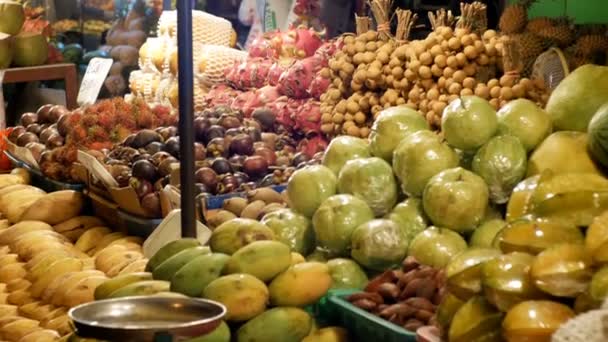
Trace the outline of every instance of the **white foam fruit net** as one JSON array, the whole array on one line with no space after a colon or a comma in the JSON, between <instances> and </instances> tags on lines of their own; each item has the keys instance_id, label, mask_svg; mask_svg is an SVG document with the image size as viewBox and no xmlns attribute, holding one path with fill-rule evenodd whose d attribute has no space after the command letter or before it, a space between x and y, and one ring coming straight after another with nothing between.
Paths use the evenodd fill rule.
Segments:
<instances>
[{"instance_id":1,"label":"white foam fruit net","mask_svg":"<svg viewBox=\"0 0 608 342\"><path fill-rule=\"evenodd\" d=\"M601 309L590 311L579 315L562 325L552 336L552 342L604 342L608 341L608 301L605 301Z\"/></svg>"},{"instance_id":2,"label":"white foam fruit net","mask_svg":"<svg viewBox=\"0 0 608 342\"><path fill-rule=\"evenodd\" d=\"M247 56L247 52L224 46L208 45L205 44L201 46L200 54L198 54L195 66L196 77L204 84L209 86L223 82L225 79L224 74L225 70L236 62L239 62L245 60Z\"/></svg>"}]
</instances>

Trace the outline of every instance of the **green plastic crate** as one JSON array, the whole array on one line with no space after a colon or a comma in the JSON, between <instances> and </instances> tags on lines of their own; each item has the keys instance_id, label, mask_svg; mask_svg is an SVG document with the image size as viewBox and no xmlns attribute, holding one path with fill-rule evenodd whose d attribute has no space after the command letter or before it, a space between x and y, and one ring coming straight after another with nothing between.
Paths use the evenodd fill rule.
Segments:
<instances>
[{"instance_id":1,"label":"green plastic crate","mask_svg":"<svg viewBox=\"0 0 608 342\"><path fill-rule=\"evenodd\" d=\"M324 325L332 325L341 326L348 330L352 341L359 342L379 341L386 342L416 342L416 334L370 313L356 307L346 300L346 297L353 293L360 292L360 290L335 290L330 292L327 296L321 299L316 305L311 308L312 312L320 323Z\"/></svg>"}]
</instances>

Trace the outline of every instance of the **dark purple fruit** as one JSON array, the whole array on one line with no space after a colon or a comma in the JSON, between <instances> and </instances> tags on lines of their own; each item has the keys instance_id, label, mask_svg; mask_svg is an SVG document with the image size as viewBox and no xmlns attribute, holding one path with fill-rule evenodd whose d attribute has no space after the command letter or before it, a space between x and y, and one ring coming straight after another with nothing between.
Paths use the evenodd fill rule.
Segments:
<instances>
[{"instance_id":1,"label":"dark purple fruit","mask_svg":"<svg viewBox=\"0 0 608 342\"><path fill-rule=\"evenodd\" d=\"M132 175L137 178L146 180L150 182L155 182L158 177L158 173L156 168L150 161L146 160L137 160L132 166Z\"/></svg>"},{"instance_id":2,"label":"dark purple fruit","mask_svg":"<svg viewBox=\"0 0 608 342\"><path fill-rule=\"evenodd\" d=\"M158 167L161 163L163 161L168 158L173 158L168 152L162 151L158 151L160 152L155 153L151 156L150 160L154 165Z\"/></svg>"},{"instance_id":3,"label":"dark purple fruit","mask_svg":"<svg viewBox=\"0 0 608 342\"><path fill-rule=\"evenodd\" d=\"M131 134L124 139L122 143L123 146L131 146L135 138L135 134Z\"/></svg>"},{"instance_id":4,"label":"dark purple fruit","mask_svg":"<svg viewBox=\"0 0 608 342\"><path fill-rule=\"evenodd\" d=\"M254 151L253 145L254 141L249 135L245 134L240 134L233 138L230 144L230 154L247 155L252 155Z\"/></svg>"},{"instance_id":5,"label":"dark purple fruit","mask_svg":"<svg viewBox=\"0 0 608 342\"><path fill-rule=\"evenodd\" d=\"M252 139L255 142L261 141L262 138L260 129L255 127L247 127L245 130L246 134L248 134Z\"/></svg>"},{"instance_id":6,"label":"dark purple fruit","mask_svg":"<svg viewBox=\"0 0 608 342\"><path fill-rule=\"evenodd\" d=\"M194 132L195 136L195 140L202 142L204 142L207 131L211 126L210 120L207 118L202 117L198 117L194 119L193 124Z\"/></svg>"},{"instance_id":7,"label":"dark purple fruit","mask_svg":"<svg viewBox=\"0 0 608 342\"><path fill-rule=\"evenodd\" d=\"M205 159L206 157L206 150L204 145L198 142L195 142L194 145L194 160L196 161L200 161Z\"/></svg>"},{"instance_id":8,"label":"dark purple fruit","mask_svg":"<svg viewBox=\"0 0 608 342\"><path fill-rule=\"evenodd\" d=\"M225 134L225 129L221 126L217 125L213 125L207 129L204 140L205 144L207 144L212 140L216 138L223 138Z\"/></svg>"},{"instance_id":9,"label":"dark purple fruit","mask_svg":"<svg viewBox=\"0 0 608 342\"><path fill-rule=\"evenodd\" d=\"M70 129L69 123L69 119L71 115L72 114L68 113L63 115L58 119L57 124L57 131L58 131L60 135L65 136L69 133Z\"/></svg>"},{"instance_id":10,"label":"dark purple fruit","mask_svg":"<svg viewBox=\"0 0 608 342\"><path fill-rule=\"evenodd\" d=\"M161 135L153 130L148 129L144 129L136 133L134 138L130 145L131 147L136 148L142 148L153 142L162 142L163 139Z\"/></svg>"},{"instance_id":11,"label":"dark purple fruit","mask_svg":"<svg viewBox=\"0 0 608 342\"><path fill-rule=\"evenodd\" d=\"M239 183L237 179L232 175L227 175L222 178L220 183L218 185L218 193L223 194L230 193L236 191L239 187Z\"/></svg>"},{"instance_id":12,"label":"dark purple fruit","mask_svg":"<svg viewBox=\"0 0 608 342\"><path fill-rule=\"evenodd\" d=\"M30 125L38 122L38 116L35 114L37 113L28 112L28 113L23 113L20 119L20 125L26 127Z\"/></svg>"},{"instance_id":13,"label":"dark purple fruit","mask_svg":"<svg viewBox=\"0 0 608 342\"><path fill-rule=\"evenodd\" d=\"M50 136L47 139L45 144L48 149L52 149L63 146L64 142L64 138L60 135L57 133L55 133Z\"/></svg>"},{"instance_id":14,"label":"dark purple fruit","mask_svg":"<svg viewBox=\"0 0 608 342\"><path fill-rule=\"evenodd\" d=\"M38 109L36 113L38 118L38 123L51 123L49 119L50 115L50 111L53 106L54 105L48 104L42 106Z\"/></svg>"},{"instance_id":15,"label":"dark purple fruit","mask_svg":"<svg viewBox=\"0 0 608 342\"><path fill-rule=\"evenodd\" d=\"M170 154L175 158L179 158L180 150L179 141L179 137L170 137L165 143L165 147L164 151L168 152Z\"/></svg>"},{"instance_id":16,"label":"dark purple fruit","mask_svg":"<svg viewBox=\"0 0 608 342\"><path fill-rule=\"evenodd\" d=\"M160 198L159 194L155 192L146 194L141 201L141 206L149 217L158 218L162 216Z\"/></svg>"},{"instance_id":17,"label":"dark purple fruit","mask_svg":"<svg viewBox=\"0 0 608 342\"><path fill-rule=\"evenodd\" d=\"M174 157L168 157L160 163L158 167L158 171L160 175L164 177L170 175L173 169L172 164L179 163L179 161Z\"/></svg>"},{"instance_id":18,"label":"dark purple fruit","mask_svg":"<svg viewBox=\"0 0 608 342\"><path fill-rule=\"evenodd\" d=\"M163 143L158 141L156 141L149 143L145 148L146 152L147 152L152 155L158 152L163 151L164 147L164 145Z\"/></svg>"},{"instance_id":19,"label":"dark purple fruit","mask_svg":"<svg viewBox=\"0 0 608 342\"><path fill-rule=\"evenodd\" d=\"M268 172L268 165L267 161L263 157L259 156L251 156L247 157L243 165L243 170L250 178L255 179L259 179L265 176Z\"/></svg>"},{"instance_id":20,"label":"dark purple fruit","mask_svg":"<svg viewBox=\"0 0 608 342\"><path fill-rule=\"evenodd\" d=\"M209 189L216 189L218 182L218 175L213 169L206 167L198 169L195 173L195 181L204 185Z\"/></svg>"},{"instance_id":21,"label":"dark purple fruit","mask_svg":"<svg viewBox=\"0 0 608 342\"><path fill-rule=\"evenodd\" d=\"M37 124L38 123L34 123L32 124L31 124L26 127L26 131L29 132L39 135L41 133L42 129L41 125Z\"/></svg>"},{"instance_id":22,"label":"dark purple fruit","mask_svg":"<svg viewBox=\"0 0 608 342\"><path fill-rule=\"evenodd\" d=\"M232 115L226 114L222 114L218 122L218 124L227 130L232 128L236 128L241 127L242 124L240 120L236 117Z\"/></svg>"},{"instance_id":23,"label":"dark purple fruit","mask_svg":"<svg viewBox=\"0 0 608 342\"><path fill-rule=\"evenodd\" d=\"M226 156L228 155L228 149L226 145L226 140L223 138L219 137L211 140L207 145L207 156L212 157L210 158Z\"/></svg>"},{"instance_id":24,"label":"dark purple fruit","mask_svg":"<svg viewBox=\"0 0 608 342\"><path fill-rule=\"evenodd\" d=\"M8 140L16 144L17 142L18 137L26 131L24 126L14 126L8 136Z\"/></svg>"},{"instance_id":25,"label":"dark purple fruit","mask_svg":"<svg viewBox=\"0 0 608 342\"><path fill-rule=\"evenodd\" d=\"M163 138L163 141L165 141L172 137L177 136L178 131L176 127L172 126L168 126L170 127L164 127L159 129L158 132Z\"/></svg>"},{"instance_id":26,"label":"dark purple fruit","mask_svg":"<svg viewBox=\"0 0 608 342\"><path fill-rule=\"evenodd\" d=\"M134 189L139 198L142 198L148 194L152 193L153 189L153 184L148 181L143 179L139 179L135 177L131 177L129 181L129 185Z\"/></svg>"},{"instance_id":27,"label":"dark purple fruit","mask_svg":"<svg viewBox=\"0 0 608 342\"><path fill-rule=\"evenodd\" d=\"M31 132L23 132L17 139L16 144L19 146L23 147L29 143L32 142L38 142L39 140L37 135Z\"/></svg>"},{"instance_id":28,"label":"dark purple fruit","mask_svg":"<svg viewBox=\"0 0 608 342\"><path fill-rule=\"evenodd\" d=\"M236 172L232 175L238 180L239 185L249 182L249 176L243 172Z\"/></svg>"},{"instance_id":29,"label":"dark purple fruit","mask_svg":"<svg viewBox=\"0 0 608 342\"><path fill-rule=\"evenodd\" d=\"M232 172L233 171L231 166L229 162L224 158L216 158L212 163L211 167L217 174L221 175Z\"/></svg>"},{"instance_id":30,"label":"dark purple fruit","mask_svg":"<svg viewBox=\"0 0 608 342\"><path fill-rule=\"evenodd\" d=\"M50 109L48 117L48 123L56 123L61 116L67 113L69 113L69 111L65 106L61 105L55 105Z\"/></svg>"},{"instance_id":31,"label":"dark purple fruit","mask_svg":"<svg viewBox=\"0 0 608 342\"><path fill-rule=\"evenodd\" d=\"M244 132L242 128L238 127L240 128L233 128L226 130L225 137L228 137L233 138L243 133Z\"/></svg>"},{"instance_id":32,"label":"dark purple fruit","mask_svg":"<svg viewBox=\"0 0 608 342\"><path fill-rule=\"evenodd\" d=\"M200 194L209 193L211 192L209 188L203 184L201 183L195 183L194 186L195 194L196 196Z\"/></svg>"},{"instance_id":33,"label":"dark purple fruit","mask_svg":"<svg viewBox=\"0 0 608 342\"><path fill-rule=\"evenodd\" d=\"M276 117L274 113L268 108L264 107L265 108L259 108L255 110L252 114L252 118L257 121L260 125L263 131L274 131L274 126L276 121Z\"/></svg>"},{"instance_id":34,"label":"dark purple fruit","mask_svg":"<svg viewBox=\"0 0 608 342\"><path fill-rule=\"evenodd\" d=\"M242 155L232 155L228 160L232 166L233 169L236 170L241 170L244 162L247 157Z\"/></svg>"},{"instance_id":35,"label":"dark purple fruit","mask_svg":"<svg viewBox=\"0 0 608 342\"><path fill-rule=\"evenodd\" d=\"M266 161L268 165L275 165L277 161L277 157L275 151L265 147L261 147L263 148L258 148L256 149L254 155L263 157Z\"/></svg>"}]
</instances>

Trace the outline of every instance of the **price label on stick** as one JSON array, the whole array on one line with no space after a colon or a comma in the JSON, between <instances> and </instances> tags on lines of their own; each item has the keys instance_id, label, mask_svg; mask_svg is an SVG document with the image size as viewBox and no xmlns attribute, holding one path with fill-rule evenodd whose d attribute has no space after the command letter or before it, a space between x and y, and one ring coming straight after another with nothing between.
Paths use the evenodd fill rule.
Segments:
<instances>
[{"instance_id":1,"label":"price label on stick","mask_svg":"<svg viewBox=\"0 0 608 342\"><path fill-rule=\"evenodd\" d=\"M79 106L90 105L96 101L102 86L113 63L113 59L101 58L93 58L90 62L87 68L81 84L77 99Z\"/></svg>"}]
</instances>

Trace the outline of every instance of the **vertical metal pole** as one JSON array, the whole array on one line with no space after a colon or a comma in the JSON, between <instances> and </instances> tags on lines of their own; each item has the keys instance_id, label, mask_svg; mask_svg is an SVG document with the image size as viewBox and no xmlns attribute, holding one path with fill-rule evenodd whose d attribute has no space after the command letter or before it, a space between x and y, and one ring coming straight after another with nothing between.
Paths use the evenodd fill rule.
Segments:
<instances>
[{"instance_id":1,"label":"vertical metal pole","mask_svg":"<svg viewBox=\"0 0 608 342\"><path fill-rule=\"evenodd\" d=\"M193 0L177 0L178 28L178 45L179 55L178 59L179 95L179 125L180 147L180 172L181 194L181 223L182 237L196 237L195 204L194 179L194 146L193 113L193 60L192 37L192 18Z\"/></svg>"}]
</instances>

